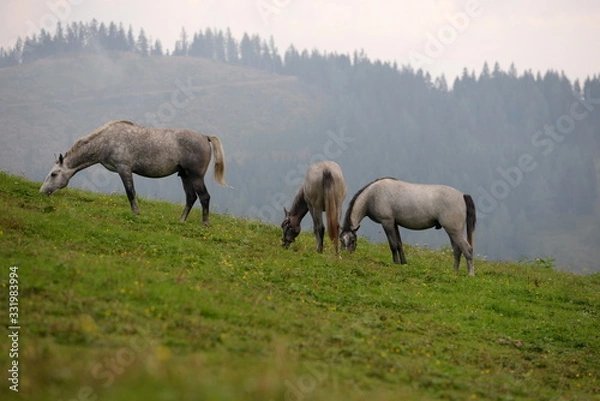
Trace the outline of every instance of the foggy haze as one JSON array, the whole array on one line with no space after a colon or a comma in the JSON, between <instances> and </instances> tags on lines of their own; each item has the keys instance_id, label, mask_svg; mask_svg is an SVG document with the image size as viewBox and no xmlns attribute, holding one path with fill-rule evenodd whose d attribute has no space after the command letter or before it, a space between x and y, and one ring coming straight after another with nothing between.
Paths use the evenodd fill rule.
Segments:
<instances>
[{"instance_id":1,"label":"foggy haze","mask_svg":"<svg viewBox=\"0 0 600 401\"><path fill-rule=\"evenodd\" d=\"M598 271L600 175L598 171L597 145L600 103L599 54L593 46L599 34L600 7L591 2L580 2L577 7L559 1L522 6L512 1L433 1L403 6L363 2L262 0L231 2L176 1L161 9L136 1L31 0L3 2L0 7L5 23L0 26L0 44L10 49L18 35L31 38L43 28L53 36L57 19L66 24L84 21L77 29L90 29L90 22L130 25L136 38L140 31L172 52L184 26L191 47L195 33L212 29L213 34L231 27L236 58L193 52L172 57L142 57L134 37L128 49L89 47L72 56L52 57L54 51L37 42L18 68L0 68L2 139L11 146L0 149L0 168L41 181L55 155L68 149L76 139L110 120L125 119L151 126L192 128L225 140L229 177L237 192L214 188L215 209L276 223L298 187L287 183L289 170L301 177L310 158L324 154L332 135L351 138L337 159L348 174L349 199L355 190L376 177L392 175L413 182L449 184L475 196L478 209L477 254L499 259L554 257L562 266ZM121 191L120 182L101 168L81 173L72 186L105 192ZM139 184L139 195L181 201L182 192L177 177ZM441 230L405 235L406 242L437 247L447 245L447 238ZM384 240L379 226L364 224L363 234L378 242ZM242 34L261 35L257 46L253 43L242 58ZM396 61L400 68L374 62L378 59ZM433 79L414 71L421 67L432 73ZM94 37L88 30L76 38ZM366 53L355 59L353 53L362 49ZM278 50L270 47L271 35Z\"/></svg>"},{"instance_id":2,"label":"foggy haze","mask_svg":"<svg viewBox=\"0 0 600 401\"><path fill-rule=\"evenodd\" d=\"M416 2L315 0L306 1L288 0L226 0L222 1L176 0L165 3L150 3L139 0L8 0L0 3L0 14L4 17L0 29L0 45L5 48L13 46L18 36L30 36L43 28L54 33L55 22L89 21L94 18L101 22L114 21L133 26L136 35L141 27L154 39L160 39L165 47L172 50L183 26L190 33L206 28L231 29L236 38L245 32L267 38L272 35L282 54L291 43L297 48L350 54L362 48L371 59L378 59L421 67L436 77L443 73L450 82L465 68L479 72L485 60L492 64L497 61L506 70L513 62L519 72L524 70L543 71L550 69L564 72L571 79L582 79L600 72L600 54L597 50L597 39L600 35L600 2L590 0L573 2L536 0L530 2L481 0L454 1L450 0L432 0Z\"/></svg>"}]
</instances>

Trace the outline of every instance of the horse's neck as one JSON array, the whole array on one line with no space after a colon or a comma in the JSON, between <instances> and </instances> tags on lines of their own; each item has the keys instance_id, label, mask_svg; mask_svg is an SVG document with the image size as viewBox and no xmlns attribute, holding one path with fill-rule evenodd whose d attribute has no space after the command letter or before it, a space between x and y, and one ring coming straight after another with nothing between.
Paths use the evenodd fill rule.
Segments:
<instances>
[{"instance_id":1,"label":"horse's neck","mask_svg":"<svg viewBox=\"0 0 600 401\"><path fill-rule=\"evenodd\" d=\"M98 163L101 161L99 156L101 148L99 144L98 135L85 141L80 140L65 154L65 161L68 168L76 172Z\"/></svg>"},{"instance_id":2,"label":"horse's neck","mask_svg":"<svg viewBox=\"0 0 600 401\"><path fill-rule=\"evenodd\" d=\"M290 211L289 210L290 215L296 217L299 223L302 219L307 213L308 211L308 205L304 196L304 192L301 188L296 195L293 201Z\"/></svg>"},{"instance_id":3,"label":"horse's neck","mask_svg":"<svg viewBox=\"0 0 600 401\"><path fill-rule=\"evenodd\" d=\"M368 196L370 188L364 191L355 199L354 203L348 213L344 222L344 226L348 228L352 228L357 227L362 220L366 215L368 211Z\"/></svg>"}]
</instances>

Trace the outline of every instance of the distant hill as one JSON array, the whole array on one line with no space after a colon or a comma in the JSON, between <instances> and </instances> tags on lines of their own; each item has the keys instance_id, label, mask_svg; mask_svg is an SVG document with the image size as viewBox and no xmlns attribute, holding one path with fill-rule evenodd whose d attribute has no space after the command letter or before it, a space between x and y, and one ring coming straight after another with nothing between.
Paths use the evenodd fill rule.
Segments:
<instances>
[{"instance_id":1,"label":"distant hill","mask_svg":"<svg viewBox=\"0 0 600 401\"><path fill-rule=\"evenodd\" d=\"M586 272L600 270L600 200L599 169L600 109L593 100L600 95L600 80L593 78L581 84L553 71L543 74L504 72L496 65L491 72L486 63L480 75L467 71L449 87L442 76L435 80L419 71L371 60L360 54L350 56L302 52L289 48L279 68L266 68L191 56L143 56L137 53L113 51L63 53L0 69L0 136L6 145L0 148L0 169L42 180L57 154L65 151L78 139L110 120L125 119L152 126L189 128L222 138L228 163L227 180L233 188L221 188L207 180L215 209L272 222L281 221L283 207L289 205L309 162L330 158L342 164L351 196L366 183L381 176L394 176L408 181L451 185L474 196L478 207L479 221L476 233L476 253L495 259L553 259L560 268ZM182 202L184 198L178 178L159 180L135 179L140 196ZM97 166L73 178L72 186L103 192L123 191L118 177ZM402 232L404 242L438 248L449 244L443 231L422 232ZM380 226L365 221L361 233L377 241L386 241ZM569 120L569 110L588 111L585 117ZM555 127L554 137L544 131L547 126ZM571 135L562 135L556 128L570 129ZM557 125L573 122L573 127Z\"/></svg>"},{"instance_id":2,"label":"distant hill","mask_svg":"<svg viewBox=\"0 0 600 401\"><path fill-rule=\"evenodd\" d=\"M295 131L308 120L318 119L324 108L326 96L316 88L301 82L296 77L275 75L257 70L218 63L201 58L168 57L143 57L130 53L113 52L105 54L55 57L16 67L0 69L0 78L2 137L11 145L0 148L1 167L13 171L35 172L36 180L48 169L53 154L66 151L75 140L110 120L128 119L144 125L189 128L221 137L226 145L229 160L241 162L255 156L254 152L268 150L270 156L276 155L277 148L264 149L263 144L272 142L280 147L288 141L283 136Z\"/></svg>"}]
</instances>

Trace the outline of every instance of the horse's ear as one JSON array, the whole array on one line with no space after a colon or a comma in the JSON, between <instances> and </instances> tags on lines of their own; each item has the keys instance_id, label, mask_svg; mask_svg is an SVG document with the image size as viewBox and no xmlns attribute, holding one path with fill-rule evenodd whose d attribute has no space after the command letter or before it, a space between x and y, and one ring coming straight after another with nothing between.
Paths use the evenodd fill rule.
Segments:
<instances>
[{"instance_id":1,"label":"horse's ear","mask_svg":"<svg viewBox=\"0 0 600 401\"><path fill-rule=\"evenodd\" d=\"M58 158L59 164L61 164L62 166L64 159L62 154L61 154L59 154L59 160Z\"/></svg>"},{"instance_id":2,"label":"horse's ear","mask_svg":"<svg viewBox=\"0 0 600 401\"><path fill-rule=\"evenodd\" d=\"M355 227L351 227L351 230L355 235L356 233L360 227L360 225L359 225Z\"/></svg>"},{"instance_id":3,"label":"horse's ear","mask_svg":"<svg viewBox=\"0 0 600 401\"><path fill-rule=\"evenodd\" d=\"M284 214L286 217L289 216L289 213L287 209L285 208L287 207L283 207L284 213Z\"/></svg>"}]
</instances>

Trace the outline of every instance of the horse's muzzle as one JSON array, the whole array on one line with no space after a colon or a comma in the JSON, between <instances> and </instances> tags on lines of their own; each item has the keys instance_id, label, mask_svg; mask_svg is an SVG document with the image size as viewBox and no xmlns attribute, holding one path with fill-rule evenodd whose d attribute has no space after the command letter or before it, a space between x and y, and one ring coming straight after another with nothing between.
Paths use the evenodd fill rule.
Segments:
<instances>
[{"instance_id":1,"label":"horse's muzzle","mask_svg":"<svg viewBox=\"0 0 600 401\"><path fill-rule=\"evenodd\" d=\"M356 247L350 246L346 246L343 244L341 244L341 249L344 251L346 251L351 254L355 252Z\"/></svg>"}]
</instances>

